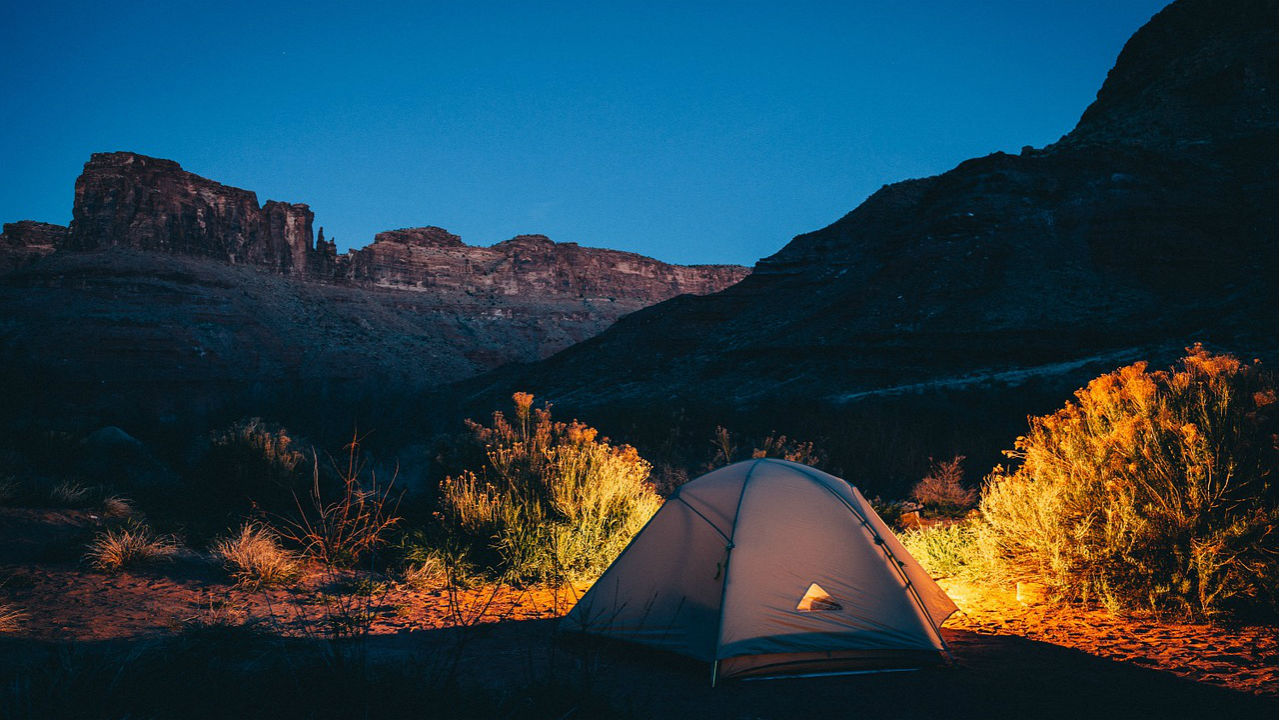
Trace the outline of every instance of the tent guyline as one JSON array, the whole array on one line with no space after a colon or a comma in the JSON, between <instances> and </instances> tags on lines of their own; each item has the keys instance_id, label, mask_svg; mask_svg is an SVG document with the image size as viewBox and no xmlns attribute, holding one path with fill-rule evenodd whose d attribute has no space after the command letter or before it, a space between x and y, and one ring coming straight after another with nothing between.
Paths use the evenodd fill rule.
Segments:
<instances>
[{"instance_id":1,"label":"tent guyline","mask_svg":"<svg viewBox=\"0 0 1280 720\"><path fill-rule=\"evenodd\" d=\"M957 608L900 543L856 488L843 480L804 465L768 458L741 462L714 471L679 487L562 622L565 629L623 639L704 660L712 666L712 680L770 674L819 673L919 666L942 661L949 653L939 627Z\"/></svg>"}]
</instances>

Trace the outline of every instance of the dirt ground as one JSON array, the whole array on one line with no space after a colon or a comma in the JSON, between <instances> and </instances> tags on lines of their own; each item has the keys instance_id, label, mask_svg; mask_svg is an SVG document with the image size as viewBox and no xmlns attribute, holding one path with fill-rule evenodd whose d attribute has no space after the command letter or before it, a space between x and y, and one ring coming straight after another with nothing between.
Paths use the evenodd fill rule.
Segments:
<instances>
[{"instance_id":1,"label":"dirt ground","mask_svg":"<svg viewBox=\"0 0 1280 720\"><path fill-rule=\"evenodd\" d=\"M455 651L461 676L496 688L547 673L581 676L639 717L773 718L1056 717L1277 717L1277 626L1232 627L1120 618L1097 609L1021 604L1012 591L943 582L961 609L943 628L955 661L942 667L914 671L825 678L732 682L711 689L708 667L690 660L605 642L586 642L556 635L554 618L568 610L585 587L518 589L487 586L456 592L414 590L388 583L358 585L349 578L314 572L295 588L254 591L234 587L216 565L195 552L150 568L108 575L87 570L77 559L97 520L85 511L0 509L0 599L25 614L13 629L3 633L0 658L7 661L59 644L130 643L177 632L194 623L250 623L274 633L301 638L321 635L344 623L369 630L364 641L373 659L390 661Z\"/></svg>"}]
</instances>

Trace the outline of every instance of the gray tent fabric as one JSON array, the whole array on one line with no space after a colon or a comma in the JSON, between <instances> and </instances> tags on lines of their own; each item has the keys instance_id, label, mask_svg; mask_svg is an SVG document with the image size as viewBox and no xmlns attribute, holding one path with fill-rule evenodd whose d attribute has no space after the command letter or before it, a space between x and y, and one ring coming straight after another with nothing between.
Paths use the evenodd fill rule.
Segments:
<instances>
[{"instance_id":1,"label":"gray tent fabric","mask_svg":"<svg viewBox=\"0 0 1280 720\"><path fill-rule=\"evenodd\" d=\"M913 666L939 660L946 647L938 628L958 608L906 550L856 489L845 481L805 465L776 459L755 459L720 468L680 487L562 621L562 628L637 642L713 663L713 679L753 675Z\"/></svg>"}]
</instances>

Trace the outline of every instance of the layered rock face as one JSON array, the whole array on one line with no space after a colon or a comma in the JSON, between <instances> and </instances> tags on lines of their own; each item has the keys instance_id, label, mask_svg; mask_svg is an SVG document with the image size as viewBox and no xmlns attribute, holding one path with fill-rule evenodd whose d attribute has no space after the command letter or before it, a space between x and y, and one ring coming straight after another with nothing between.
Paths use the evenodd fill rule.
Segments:
<instances>
[{"instance_id":1,"label":"layered rock face","mask_svg":"<svg viewBox=\"0 0 1280 720\"><path fill-rule=\"evenodd\" d=\"M75 250L119 247L211 257L236 264L258 265L282 273L305 272L308 254L312 252L312 213L306 205L269 201L260 207L255 193L215 182L183 170L176 162L124 152L94 154L76 182L72 224L65 248Z\"/></svg>"},{"instance_id":2,"label":"layered rock face","mask_svg":"<svg viewBox=\"0 0 1280 720\"><path fill-rule=\"evenodd\" d=\"M0 235L0 272L21 267L54 252L60 246L65 244L68 231L67 227L53 224L30 221L20 221L15 223L4 224L3 231Z\"/></svg>"},{"instance_id":3,"label":"layered rock face","mask_svg":"<svg viewBox=\"0 0 1280 720\"><path fill-rule=\"evenodd\" d=\"M528 294L628 301L632 309L685 293L702 294L717 291L747 275L746 267L722 265L675 266L636 254L555 242L541 235L523 235L490 247L467 246L457 237L436 226L380 232L370 246L338 255L334 244L319 237L313 242L313 214L307 205L269 201L260 206L253 192L220 184L183 170L176 162L123 152L93 154L76 183L72 225L54 245L67 250L89 250L114 247L208 257L232 264L256 266L277 273L315 281L363 284L410 290L500 295ZM43 242L48 238L30 233L14 235L13 246L20 246L29 238Z\"/></svg>"},{"instance_id":4,"label":"layered rock face","mask_svg":"<svg viewBox=\"0 0 1280 720\"><path fill-rule=\"evenodd\" d=\"M1276 6L1261 0L1180 0L1157 15L1128 42L1098 95L1074 131L1049 148L971 159L944 175L886 186L832 226L796 238L774 256L764 259L744 281L712 296L679 298L633 314L596 338L533 367L510 369L465 385L457 391L485 406L518 387L574 409L680 401L741 407L763 402L840 403L974 387L1007 398L1015 418L1035 409L1015 397L1024 383L1050 383L1060 398L1095 374L1136 359L1167 362L1196 340L1249 357L1276 357Z\"/></svg>"},{"instance_id":5,"label":"layered rock face","mask_svg":"<svg viewBox=\"0 0 1280 720\"><path fill-rule=\"evenodd\" d=\"M464 245L459 237L435 226L378 233L373 244L350 254L349 262L339 264L338 271L353 280L390 287L495 296L540 295L604 299L648 304L684 293L703 294L717 291L746 276L746 268L720 265L674 266L637 254L604 249L585 248L573 243L556 243L542 235L522 235L487 248Z\"/></svg>"},{"instance_id":6,"label":"layered rock face","mask_svg":"<svg viewBox=\"0 0 1280 720\"><path fill-rule=\"evenodd\" d=\"M412 393L511 363L537 360L595 335L627 313L680 294L713 292L741 279L749 270L738 266L674 266L634 254L553 242L542 236L523 236L489 247L472 247L438 227L381 232L370 246L339 255L333 242L312 237L313 216L306 205L270 201L260 206L255 194L187 173L176 163L129 153L94 154L77 181L71 228L22 221L5 226L0 252L0 366L0 392L20 423L38 415L61 419L86 413L102 424L143 425L218 414L263 414L284 403L294 408L327 401L347 414L353 406L378 407Z\"/></svg>"}]
</instances>

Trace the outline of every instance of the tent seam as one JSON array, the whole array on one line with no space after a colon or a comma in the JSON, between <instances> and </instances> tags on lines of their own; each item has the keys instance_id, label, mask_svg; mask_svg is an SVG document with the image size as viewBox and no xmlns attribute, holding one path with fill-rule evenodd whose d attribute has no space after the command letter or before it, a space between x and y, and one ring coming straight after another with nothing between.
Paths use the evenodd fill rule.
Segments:
<instances>
[{"instance_id":1,"label":"tent seam","mask_svg":"<svg viewBox=\"0 0 1280 720\"><path fill-rule=\"evenodd\" d=\"M727 589L729 577L732 551L735 546L733 540L736 534L739 517L746 491L757 467L765 459L761 458L754 461L743 480L743 484L733 518L731 536L727 539L725 567L717 621L715 645L713 651L712 686L715 686L719 657L718 657L722 641L723 622L727 600Z\"/></svg>"}]
</instances>

